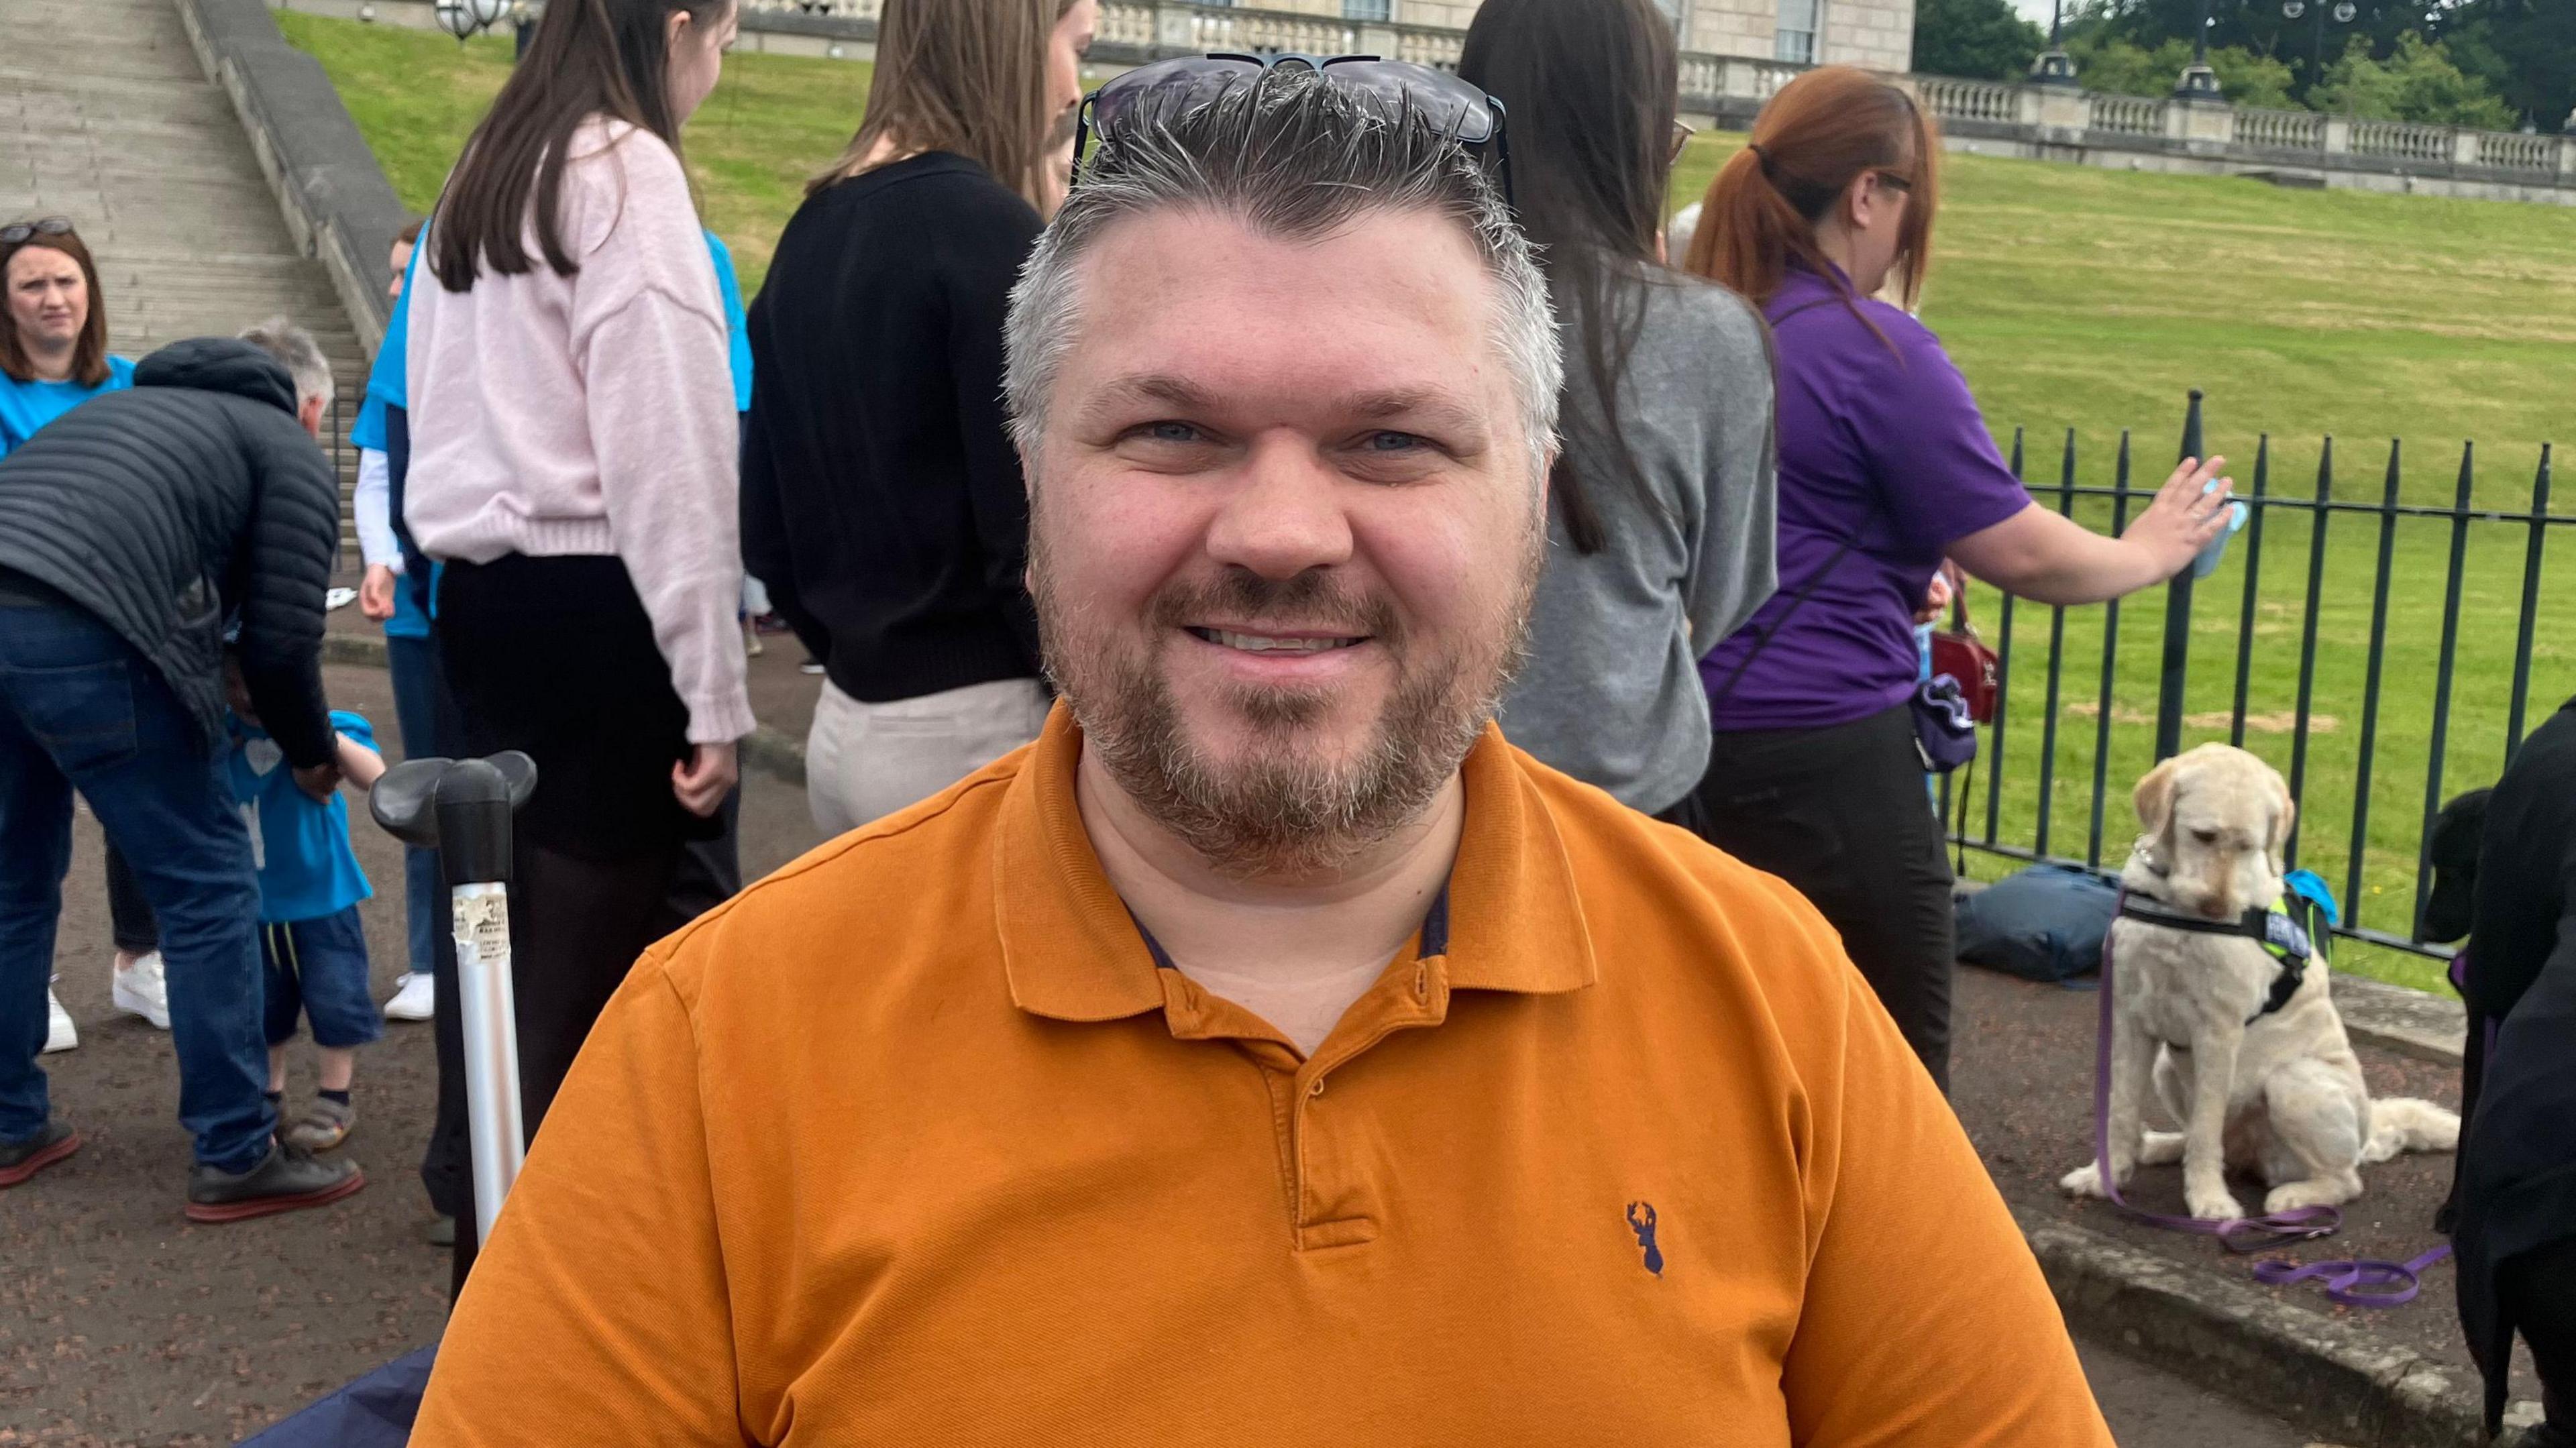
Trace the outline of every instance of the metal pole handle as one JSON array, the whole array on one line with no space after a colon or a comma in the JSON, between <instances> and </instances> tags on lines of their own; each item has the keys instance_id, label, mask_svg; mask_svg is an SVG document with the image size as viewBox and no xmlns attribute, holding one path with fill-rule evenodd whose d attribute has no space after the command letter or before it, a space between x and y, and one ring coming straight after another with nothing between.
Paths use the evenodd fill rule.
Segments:
<instances>
[{"instance_id":1,"label":"metal pole handle","mask_svg":"<svg viewBox=\"0 0 2576 1448\"><path fill-rule=\"evenodd\" d=\"M512 816L536 787L537 767L527 755L513 751L484 760L413 759L386 772L371 792L371 811L381 826L409 844L438 849L450 885L478 1240L488 1241L500 1208L524 1161L525 1141L516 1040L507 883L512 869Z\"/></svg>"}]
</instances>

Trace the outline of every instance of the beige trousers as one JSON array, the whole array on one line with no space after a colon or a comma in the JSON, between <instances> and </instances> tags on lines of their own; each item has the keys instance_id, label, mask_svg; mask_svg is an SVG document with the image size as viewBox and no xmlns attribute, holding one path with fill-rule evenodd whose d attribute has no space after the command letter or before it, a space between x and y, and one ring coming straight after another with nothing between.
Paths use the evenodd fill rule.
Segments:
<instances>
[{"instance_id":1,"label":"beige trousers","mask_svg":"<svg viewBox=\"0 0 2576 1448\"><path fill-rule=\"evenodd\" d=\"M876 703L858 702L825 680L806 744L808 803L817 825L829 834L841 834L930 797L1004 754L1037 738L1051 704L1039 680L1014 679L994 681L909 699Z\"/></svg>"}]
</instances>

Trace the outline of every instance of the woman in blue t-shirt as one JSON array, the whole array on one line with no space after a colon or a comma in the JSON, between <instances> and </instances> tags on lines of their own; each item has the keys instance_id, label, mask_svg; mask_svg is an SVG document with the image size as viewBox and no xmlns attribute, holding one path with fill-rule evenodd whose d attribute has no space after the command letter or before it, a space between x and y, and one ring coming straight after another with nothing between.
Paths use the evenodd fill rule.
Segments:
<instances>
[{"instance_id":1,"label":"woman in blue t-shirt","mask_svg":"<svg viewBox=\"0 0 2576 1448\"><path fill-rule=\"evenodd\" d=\"M100 392L130 387L135 364L106 354L106 328L95 262L68 219L57 216L0 226L0 457L27 441L37 430ZM118 1008L167 1029L168 1018L157 945L157 921L112 850L107 874L117 956L113 997ZM49 993L48 1051L70 1049L78 1039L73 1019Z\"/></svg>"},{"instance_id":2,"label":"woman in blue t-shirt","mask_svg":"<svg viewBox=\"0 0 2576 1448\"><path fill-rule=\"evenodd\" d=\"M50 217L0 228L0 279L5 281L6 322L0 322L0 456L4 456L52 420L99 393L131 386L134 363L106 353L106 325L95 262L67 219Z\"/></svg>"}]
</instances>

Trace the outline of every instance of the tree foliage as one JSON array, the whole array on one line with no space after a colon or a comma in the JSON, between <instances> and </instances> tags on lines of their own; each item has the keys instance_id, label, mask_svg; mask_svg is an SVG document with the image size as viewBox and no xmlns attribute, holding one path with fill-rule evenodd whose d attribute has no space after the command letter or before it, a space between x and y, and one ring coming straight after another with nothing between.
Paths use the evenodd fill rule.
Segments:
<instances>
[{"instance_id":1,"label":"tree foliage","mask_svg":"<svg viewBox=\"0 0 2576 1448\"><path fill-rule=\"evenodd\" d=\"M2194 52L2188 40L2170 38L2150 48L2091 28L2068 38L2068 51L2076 63L2078 83L2090 90L2129 95L2162 96L2172 92ZM2212 48L2208 57L2226 98L2237 106L2297 110L2290 68L2278 60L2234 46Z\"/></svg>"},{"instance_id":2,"label":"tree foliage","mask_svg":"<svg viewBox=\"0 0 2576 1448\"><path fill-rule=\"evenodd\" d=\"M2568 0L2475 0L2460 7L2457 16L2439 32L2453 60L2464 72L2487 83L2518 116L2527 116L2545 131L2565 126L2576 112L2576 4Z\"/></svg>"},{"instance_id":3,"label":"tree foliage","mask_svg":"<svg viewBox=\"0 0 2576 1448\"><path fill-rule=\"evenodd\" d=\"M2508 129L2528 115L2553 130L2576 103L2576 0L2354 0L2351 22L2332 19L2334 0L2294 0L2302 14L2287 17L2283 0L2081 0L2067 38L2082 85L2116 93L2158 95L2168 92L2191 50L2192 36L2206 2L2211 63L2229 100L2244 106L2327 110L2429 123Z\"/></svg>"},{"instance_id":4,"label":"tree foliage","mask_svg":"<svg viewBox=\"0 0 2576 1448\"><path fill-rule=\"evenodd\" d=\"M2516 119L2510 107L2481 80L2464 74L2439 43L2428 43L2418 34L2408 31L2385 60L2372 58L2367 40L2355 36L2342 55L2327 70L2311 96L2317 109L2364 117L2494 129L2509 129Z\"/></svg>"},{"instance_id":5,"label":"tree foliage","mask_svg":"<svg viewBox=\"0 0 2576 1448\"><path fill-rule=\"evenodd\" d=\"M1911 69L1917 73L1974 79L2015 80L2026 74L2047 39L2040 27L2016 13L2009 0L1917 0Z\"/></svg>"}]
</instances>

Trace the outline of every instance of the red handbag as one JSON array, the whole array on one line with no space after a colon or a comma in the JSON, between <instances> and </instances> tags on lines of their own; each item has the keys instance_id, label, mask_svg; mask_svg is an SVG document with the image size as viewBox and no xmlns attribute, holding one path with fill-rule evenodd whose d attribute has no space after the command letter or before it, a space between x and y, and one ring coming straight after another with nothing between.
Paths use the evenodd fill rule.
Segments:
<instances>
[{"instance_id":1,"label":"red handbag","mask_svg":"<svg viewBox=\"0 0 2576 1448\"><path fill-rule=\"evenodd\" d=\"M1996 654L1982 643L1967 618L1964 590L1957 597L1954 628L1934 631L1930 639L1933 675L1947 675L1956 680L1973 719L1980 724L1992 723L1998 694L1999 665Z\"/></svg>"}]
</instances>

